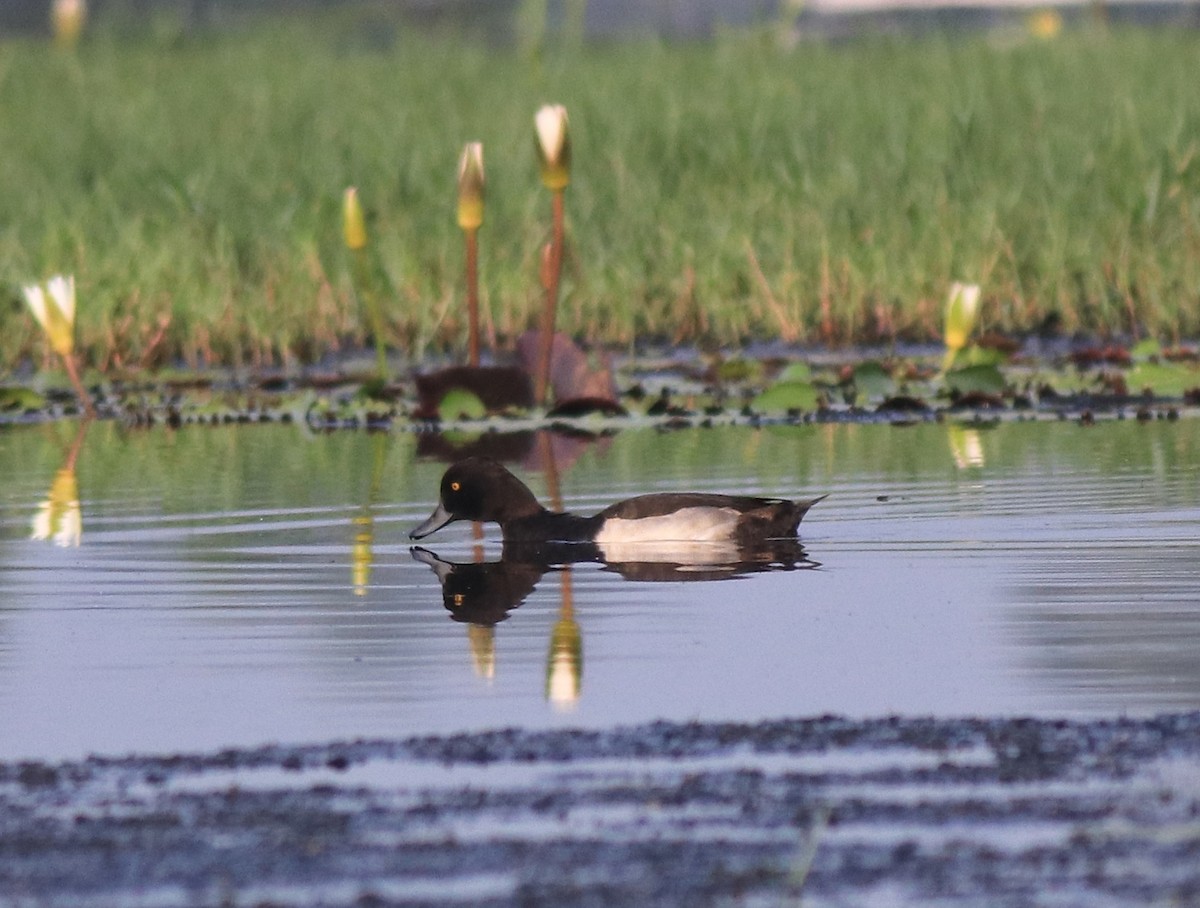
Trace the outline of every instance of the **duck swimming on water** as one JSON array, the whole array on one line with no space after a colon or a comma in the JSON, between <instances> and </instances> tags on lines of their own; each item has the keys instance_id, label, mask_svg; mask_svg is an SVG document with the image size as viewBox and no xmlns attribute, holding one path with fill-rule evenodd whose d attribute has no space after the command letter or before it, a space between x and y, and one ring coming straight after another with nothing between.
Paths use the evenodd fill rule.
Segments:
<instances>
[{"instance_id":1,"label":"duck swimming on water","mask_svg":"<svg viewBox=\"0 0 1200 908\"><path fill-rule=\"evenodd\" d=\"M585 542L605 545L642 542L732 542L745 546L770 539L796 537L799 524L809 508L824 497L795 501L785 499L705 493L652 493L623 500L590 517L551 511L543 507L524 483L496 461L480 456L458 461L445 472L440 485L439 502L430 517L410 532L411 539L423 539L456 519L499 523L505 542Z\"/></svg>"}]
</instances>

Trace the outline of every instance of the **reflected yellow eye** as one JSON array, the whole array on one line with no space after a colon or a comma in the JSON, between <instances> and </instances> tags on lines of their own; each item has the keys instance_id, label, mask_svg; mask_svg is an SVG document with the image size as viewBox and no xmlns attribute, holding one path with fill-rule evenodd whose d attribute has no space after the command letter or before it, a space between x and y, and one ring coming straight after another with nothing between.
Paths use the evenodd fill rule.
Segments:
<instances>
[{"instance_id":1,"label":"reflected yellow eye","mask_svg":"<svg viewBox=\"0 0 1200 908\"><path fill-rule=\"evenodd\" d=\"M460 607L463 605L464 597L462 593L456 593L453 598L455 607Z\"/></svg>"},{"instance_id":2,"label":"reflected yellow eye","mask_svg":"<svg viewBox=\"0 0 1200 908\"><path fill-rule=\"evenodd\" d=\"M456 492L460 490L461 486L459 482L455 481L451 483L451 489Z\"/></svg>"}]
</instances>

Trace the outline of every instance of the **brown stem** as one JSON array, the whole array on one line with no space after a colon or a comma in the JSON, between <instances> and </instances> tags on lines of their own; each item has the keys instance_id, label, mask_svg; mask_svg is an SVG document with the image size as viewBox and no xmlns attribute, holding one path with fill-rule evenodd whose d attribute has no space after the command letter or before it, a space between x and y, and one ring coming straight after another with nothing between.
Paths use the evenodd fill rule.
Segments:
<instances>
[{"instance_id":1,"label":"brown stem","mask_svg":"<svg viewBox=\"0 0 1200 908\"><path fill-rule=\"evenodd\" d=\"M480 363L480 341L479 316L477 231L473 229L465 230L466 248L466 285L469 323L468 356L469 366L478 367Z\"/></svg>"},{"instance_id":2,"label":"brown stem","mask_svg":"<svg viewBox=\"0 0 1200 908\"><path fill-rule=\"evenodd\" d=\"M86 415L90 419L96 418L97 414L92 401L81 380L73 354L66 354L62 357L70 379Z\"/></svg>"},{"instance_id":3,"label":"brown stem","mask_svg":"<svg viewBox=\"0 0 1200 908\"><path fill-rule=\"evenodd\" d=\"M564 233L564 191L560 189L553 192L553 231L545 287L545 301L540 332L540 347L537 373L535 377L535 396L538 403L545 406L549 385L550 365L557 306L559 282L563 257Z\"/></svg>"}]
</instances>

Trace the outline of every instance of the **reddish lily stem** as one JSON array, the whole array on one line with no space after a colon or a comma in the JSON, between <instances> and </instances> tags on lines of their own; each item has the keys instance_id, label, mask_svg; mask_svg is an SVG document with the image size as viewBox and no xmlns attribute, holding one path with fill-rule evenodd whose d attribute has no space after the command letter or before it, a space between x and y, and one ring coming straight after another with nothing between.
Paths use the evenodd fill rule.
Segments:
<instances>
[{"instance_id":1,"label":"reddish lily stem","mask_svg":"<svg viewBox=\"0 0 1200 908\"><path fill-rule=\"evenodd\" d=\"M468 352L469 366L478 367L480 363L480 340L479 315L477 230L468 228L465 232L466 246L466 276L469 325Z\"/></svg>"},{"instance_id":2,"label":"reddish lily stem","mask_svg":"<svg viewBox=\"0 0 1200 908\"><path fill-rule=\"evenodd\" d=\"M90 419L96 418L97 414L92 401L81 380L73 354L67 354L62 357L71 381L78 397L84 409L85 415Z\"/></svg>"},{"instance_id":3,"label":"reddish lily stem","mask_svg":"<svg viewBox=\"0 0 1200 908\"><path fill-rule=\"evenodd\" d=\"M564 235L564 191L560 189L553 192L553 230L547 279L545 283L545 301L540 332L540 348L537 374L535 378L535 397L539 404L545 405L549 385L550 365L556 316L559 282L563 257Z\"/></svg>"}]
</instances>

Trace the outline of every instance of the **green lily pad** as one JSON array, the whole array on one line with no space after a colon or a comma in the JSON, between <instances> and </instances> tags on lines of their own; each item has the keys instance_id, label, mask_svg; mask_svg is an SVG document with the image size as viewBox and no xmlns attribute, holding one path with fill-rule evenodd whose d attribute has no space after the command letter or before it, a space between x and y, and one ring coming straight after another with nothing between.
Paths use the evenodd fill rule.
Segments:
<instances>
[{"instance_id":1,"label":"green lily pad","mask_svg":"<svg viewBox=\"0 0 1200 908\"><path fill-rule=\"evenodd\" d=\"M751 402L751 410L762 413L782 413L794 410L815 410L818 402L818 391L810 382L787 381L777 383L756 396Z\"/></svg>"},{"instance_id":2,"label":"green lily pad","mask_svg":"<svg viewBox=\"0 0 1200 908\"><path fill-rule=\"evenodd\" d=\"M438 410L440 417L445 420L474 419L483 419L487 414L487 410L481 399L473 393L461 388L453 388L444 395L439 403Z\"/></svg>"},{"instance_id":3,"label":"green lily pad","mask_svg":"<svg viewBox=\"0 0 1200 908\"><path fill-rule=\"evenodd\" d=\"M792 382L797 383L810 382L812 377L812 371L808 364L803 362L794 362L790 364L777 376L776 381L780 383L787 383Z\"/></svg>"},{"instance_id":4,"label":"green lily pad","mask_svg":"<svg viewBox=\"0 0 1200 908\"><path fill-rule=\"evenodd\" d=\"M45 397L30 389L22 387L10 387L8 388L0 388L0 411L24 411L41 409L46 403Z\"/></svg>"},{"instance_id":5,"label":"green lily pad","mask_svg":"<svg viewBox=\"0 0 1200 908\"><path fill-rule=\"evenodd\" d=\"M947 372L945 376L945 380L947 387L960 393L970 393L1001 394L1006 388L1006 382L999 369L993 365L973 365Z\"/></svg>"},{"instance_id":6,"label":"green lily pad","mask_svg":"<svg viewBox=\"0 0 1200 908\"><path fill-rule=\"evenodd\" d=\"M853 371L853 381L859 397L863 399L882 399L893 393L895 384L889 372L877 361L870 360L857 364Z\"/></svg>"},{"instance_id":7,"label":"green lily pad","mask_svg":"<svg viewBox=\"0 0 1200 908\"><path fill-rule=\"evenodd\" d=\"M1188 368L1182 364L1165 362L1140 362L1126 373L1126 385L1131 393L1137 394L1148 388L1156 395L1170 397L1182 396L1186 390L1200 386L1200 372Z\"/></svg>"},{"instance_id":8,"label":"green lily pad","mask_svg":"<svg viewBox=\"0 0 1200 908\"><path fill-rule=\"evenodd\" d=\"M756 361L741 359L734 359L724 361L718 364L715 371L717 379L722 382L740 382L752 379L760 375L762 371L762 364Z\"/></svg>"},{"instance_id":9,"label":"green lily pad","mask_svg":"<svg viewBox=\"0 0 1200 908\"><path fill-rule=\"evenodd\" d=\"M1133 346L1130 351L1130 357L1136 362L1140 362L1160 357L1162 350L1159 341L1152 339L1144 339Z\"/></svg>"},{"instance_id":10,"label":"green lily pad","mask_svg":"<svg viewBox=\"0 0 1200 908\"><path fill-rule=\"evenodd\" d=\"M998 367L1008 360L1008 355L1002 350L992 347L982 347L972 344L962 351L956 359L956 364L964 367L975 366L993 366Z\"/></svg>"}]
</instances>

